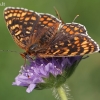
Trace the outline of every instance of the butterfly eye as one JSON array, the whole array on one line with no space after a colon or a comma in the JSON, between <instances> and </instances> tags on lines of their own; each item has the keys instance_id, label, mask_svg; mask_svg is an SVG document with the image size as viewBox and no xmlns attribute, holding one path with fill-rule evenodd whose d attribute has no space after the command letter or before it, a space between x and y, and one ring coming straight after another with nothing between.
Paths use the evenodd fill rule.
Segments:
<instances>
[{"instance_id":1,"label":"butterfly eye","mask_svg":"<svg viewBox=\"0 0 100 100\"><path fill-rule=\"evenodd\" d=\"M38 44L34 44L30 46L29 50L30 52L35 51L35 50L38 46Z\"/></svg>"}]
</instances>

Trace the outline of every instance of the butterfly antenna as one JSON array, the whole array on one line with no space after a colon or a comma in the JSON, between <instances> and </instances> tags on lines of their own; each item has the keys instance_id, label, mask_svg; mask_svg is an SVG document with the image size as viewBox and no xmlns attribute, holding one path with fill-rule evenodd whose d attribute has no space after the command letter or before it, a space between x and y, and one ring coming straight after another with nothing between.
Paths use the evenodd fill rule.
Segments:
<instances>
[{"instance_id":1,"label":"butterfly antenna","mask_svg":"<svg viewBox=\"0 0 100 100\"><path fill-rule=\"evenodd\" d=\"M79 16L80 15L76 15L72 22L73 23Z\"/></svg>"},{"instance_id":2,"label":"butterfly antenna","mask_svg":"<svg viewBox=\"0 0 100 100\"><path fill-rule=\"evenodd\" d=\"M11 50L0 50L0 52L12 52L20 54L19 52Z\"/></svg>"},{"instance_id":3,"label":"butterfly antenna","mask_svg":"<svg viewBox=\"0 0 100 100\"><path fill-rule=\"evenodd\" d=\"M59 17L57 18L63 22L61 23L64 23L58 11L54 5L54 9L56 13L56 16Z\"/></svg>"}]
</instances>

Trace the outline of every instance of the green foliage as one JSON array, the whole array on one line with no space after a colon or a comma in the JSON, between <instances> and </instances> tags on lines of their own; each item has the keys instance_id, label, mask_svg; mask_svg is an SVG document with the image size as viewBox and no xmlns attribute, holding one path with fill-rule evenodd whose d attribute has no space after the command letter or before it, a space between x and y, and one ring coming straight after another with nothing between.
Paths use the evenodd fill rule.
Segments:
<instances>
[{"instance_id":1,"label":"green foliage","mask_svg":"<svg viewBox=\"0 0 100 100\"><path fill-rule=\"evenodd\" d=\"M52 95L52 91L48 90L50 89L38 91L35 90L31 93L30 94L26 93L25 88L14 86L11 85L14 80L15 77L18 73L20 69L20 66L24 64L24 59L20 57L19 53L22 51L14 42L9 33L5 24L5 22L3 16L3 9L8 6L21 7L28 8L28 9L43 13L49 13L55 15L56 15L53 7L55 6L59 12L64 22L72 22L75 16L78 14L80 15L75 21L75 22L80 23L86 26L87 29L90 36L96 41L100 44L100 0L74 0L25 0L18 0L14 1L10 0L6 0L4 1L0 2L0 3L5 2L5 6L0 6L0 49L9 50L14 50L20 52L18 53L8 52L0 52L0 99L3 100L55 100L55 99ZM96 54L90 55L90 57L86 59L82 60L82 61L78 66L73 74L67 81L68 84L71 90L71 92L70 92L74 99L75 100L100 100L100 54L98 53Z\"/></svg>"}]
</instances>

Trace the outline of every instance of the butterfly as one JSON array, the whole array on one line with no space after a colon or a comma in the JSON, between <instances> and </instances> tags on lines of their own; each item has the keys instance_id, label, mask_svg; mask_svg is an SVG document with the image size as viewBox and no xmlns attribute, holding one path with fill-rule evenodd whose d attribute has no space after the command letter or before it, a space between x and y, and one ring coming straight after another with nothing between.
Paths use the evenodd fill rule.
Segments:
<instances>
[{"instance_id":1,"label":"butterfly","mask_svg":"<svg viewBox=\"0 0 100 100\"><path fill-rule=\"evenodd\" d=\"M22 54L20 54L26 58L29 57L44 57L42 58L51 57L64 57L62 56L68 57L79 56L83 56L87 54L91 54L95 52L99 52L99 45L89 36L85 27L85 26L78 23L73 22L71 23L64 23L59 19L52 15L47 13L38 13L31 10L26 9L17 7L6 7L4 11L4 17L9 31L14 40L19 47L25 50L26 51Z\"/></svg>"}]
</instances>

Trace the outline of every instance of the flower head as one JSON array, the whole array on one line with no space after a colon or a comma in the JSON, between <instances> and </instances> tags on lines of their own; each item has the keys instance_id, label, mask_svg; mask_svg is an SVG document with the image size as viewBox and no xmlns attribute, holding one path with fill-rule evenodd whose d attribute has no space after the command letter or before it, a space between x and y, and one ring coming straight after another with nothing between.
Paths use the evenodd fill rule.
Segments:
<instances>
[{"instance_id":1,"label":"flower head","mask_svg":"<svg viewBox=\"0 0 100 100\"><path fill-rule=\"evenodd\" d=\"M29 93L34 89L42 89L46 88L57 87L64 83L68 77L72 74L73 70L77 67L76 66L80 61L82 57L78 56L79 57L62 57L46 58L37 58L34 60L29 60L30 64L25 66L26 67L22 66L19 74L15 79L15 82L13 82L13 86L14 85L20 86L27 87L27 90L25 90Z\"/></svg>"}]
</instances>

